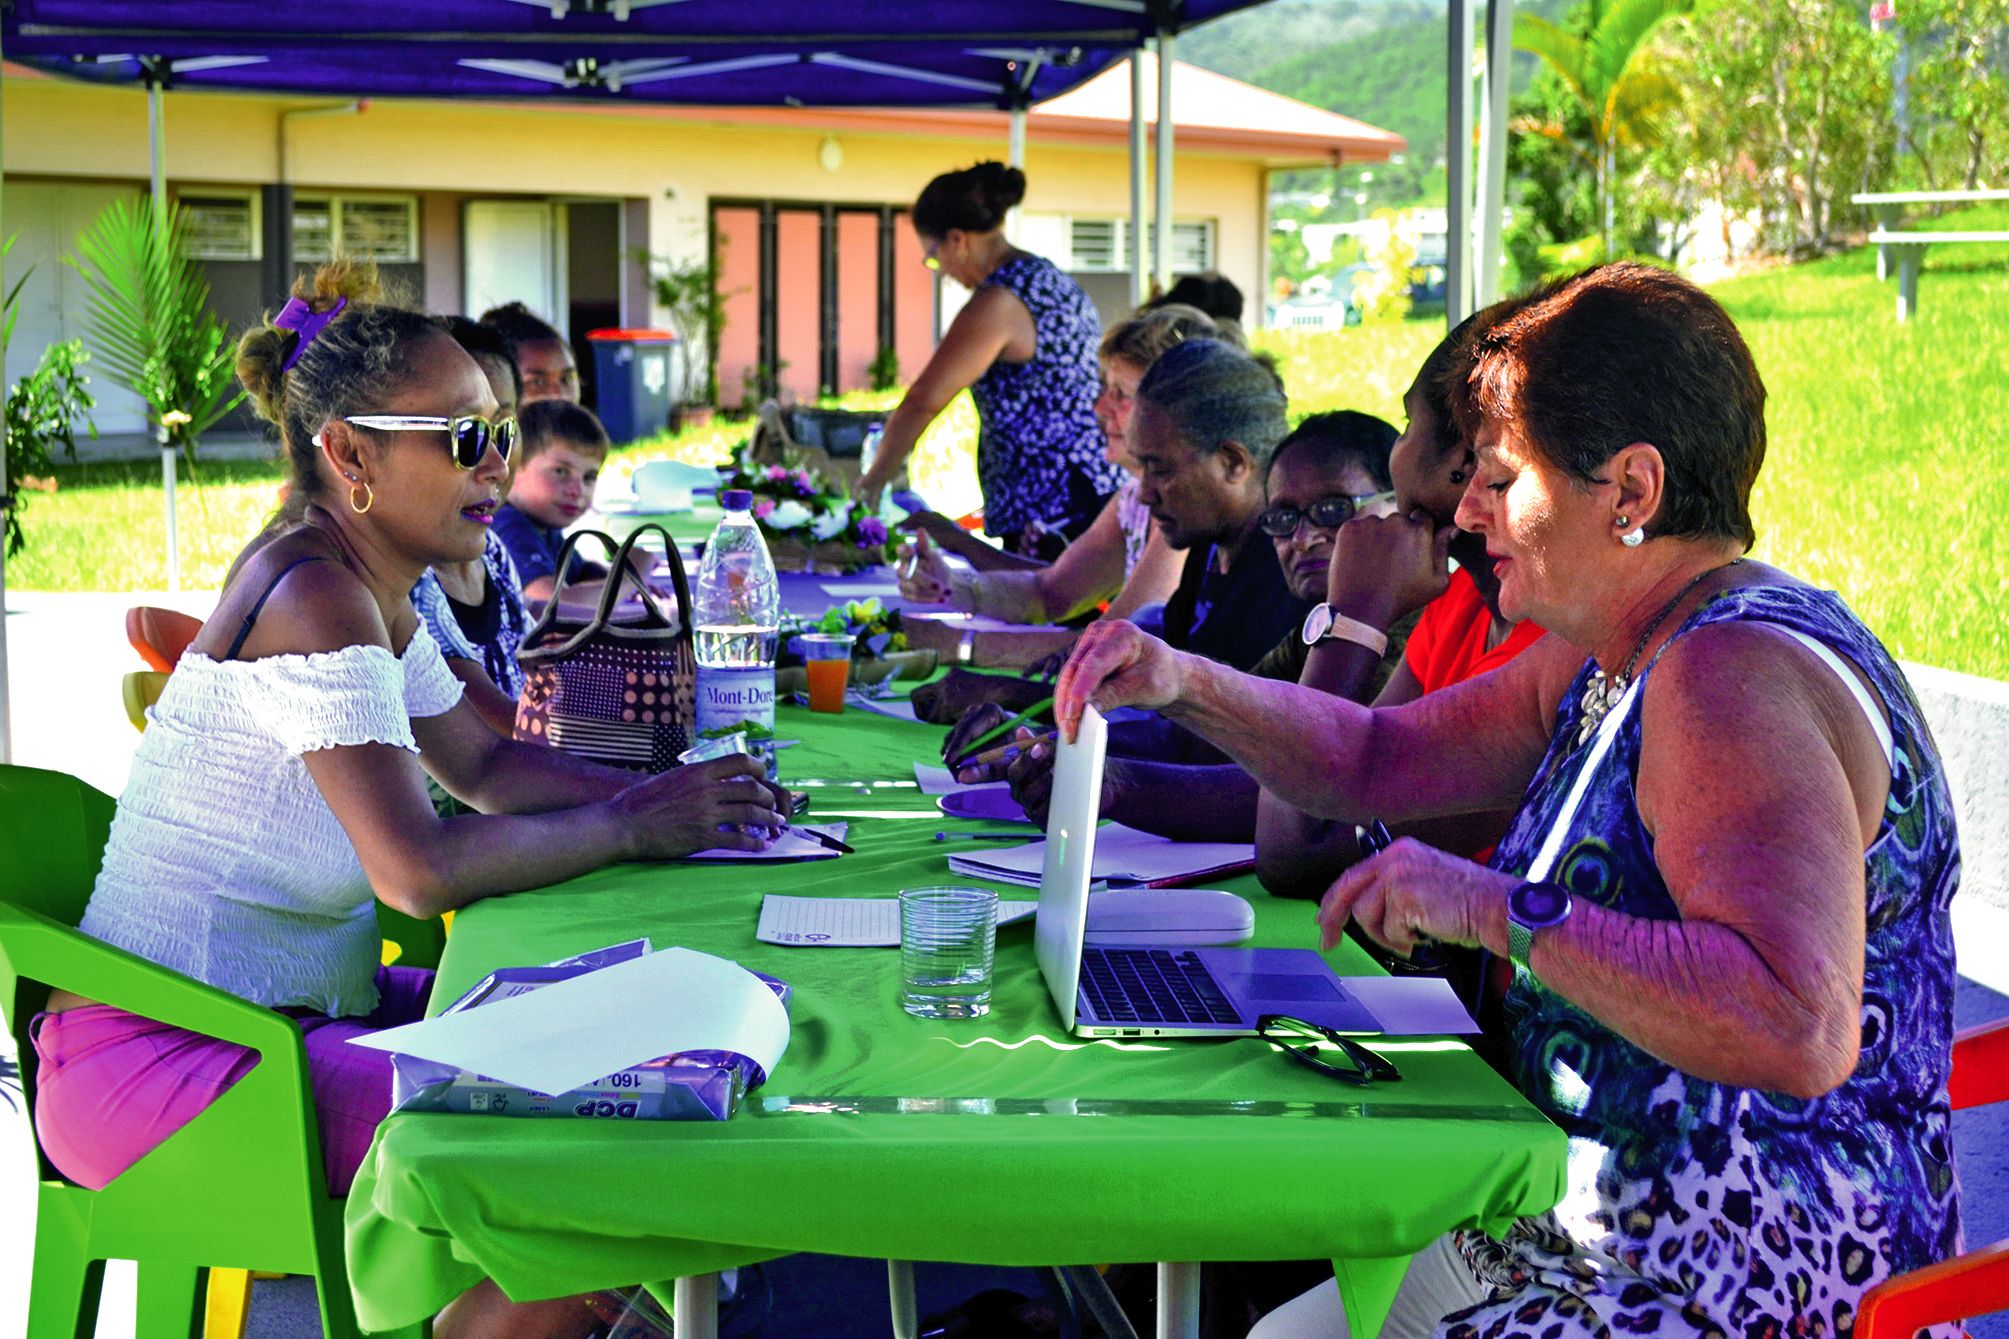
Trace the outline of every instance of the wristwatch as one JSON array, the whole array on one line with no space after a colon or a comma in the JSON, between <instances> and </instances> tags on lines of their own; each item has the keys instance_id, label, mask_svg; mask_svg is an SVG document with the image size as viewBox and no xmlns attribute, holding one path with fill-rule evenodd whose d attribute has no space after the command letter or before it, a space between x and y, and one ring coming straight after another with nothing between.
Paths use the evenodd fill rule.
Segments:
<instances>
[{"instance_id":1,"label":"wristwatch","mask_svg":"<svg viewBox=\"0 0 2009 1339\"><path fill-rule=\"evenodd\" d=\"M1345 640L1367 648L1377 656L1385 655L1389 643L1386 634L1365 623L1340 613L1327 603L1319 603L1309 611L1302 626L1301 637L1306 647L1315 647L1325 639Z\"/></svg>"},{"instance_id":2,"label":"wristwatch","mask_svg":"<svg viewBox=\"0 0 2009 1339\"><path fill-rule=\"evenodd\" d=\"M1510 958L1517 967L1528 968L1534 933L1559 925L1568 919L1572 910L1572 900L1567 889L1553 882L1527 882L1515 887L1507 895Z\"/></svg>"}]
</instances>

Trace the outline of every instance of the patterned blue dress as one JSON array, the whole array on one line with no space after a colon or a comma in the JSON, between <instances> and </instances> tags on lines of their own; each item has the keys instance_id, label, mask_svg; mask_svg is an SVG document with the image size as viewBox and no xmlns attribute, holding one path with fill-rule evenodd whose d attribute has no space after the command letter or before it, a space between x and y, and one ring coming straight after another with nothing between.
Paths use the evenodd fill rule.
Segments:
<instances>
[{"instance_id":1,"label":"patterned blue dress","mask_svg":"<svg viewBox=\"0 0 2009 1339\"><path fill-rule=\"evenodd\" d=\"M1124 478L1124 470L1105 459L1105 439L1093 412L1099 389L1100 317L1084 290L1048 260L1034 255L1018 255L996 268L985 283L1014 293L1032 316L1036 338L1035 355L1022 364L996 360L970 388L981 422L977 462L988 534L1015 537L1038 521L1075 533L1093 519Z\"/></svg>"},{"instance_id":2,"label":"patterned blue dress","mask_svg":"<svg viewBox=\"0 0 2009 1339\"><path fill-rule=\"evenodd\" d=\"M1897 755L1884 816L1865 858L1867 932L1859 1066L1840 1088L1814 1101L1698 1080L1633 1046L1521 970L1508 996L1513 1077L1523 1092L1571 1137L1567 1191L1557 1210L1516 1224L1502 1240L1462 1231L1457 1242L1493 1300L1448 1316L1439 1331L1449 1339L1733 1336L1737 1339L1846 1339L1861 1294L1884 1278L1945 1258L1961 1249L1946 1086L1951 1046L1954 954L1948 911L1960 869L1953 805L1922 713L1890 655L1834 594L1793 586L1727 590L1697 611L1676 635L1728 620L1763 620L1811 635L1863 670L1889 715ZM1572 822L1552 874L1576 899L1652 920L1678 918L1635 803L1642 713L1632 711ZM1492 863L1507 872L1528 870L1588 750L1573 747L1589 662L1566 694L1547 759Z\"/></svg>"},{"instance_id":3,"label":"patterned blue dress","mask_svg":"<svg viewBox=\"0 0 2009 1339\"><path fill-rule=\"evenodd\" d=\"M477 639L467 631L431 569L426 570L411 593L414 606L446 657L471 659L480 665L506 697L520 698L525 680L517 659L518 648L529 627L516 568L502 539L491 529L485 538L484 561L487 588L481 615L486 621L485 633Z\"/></svg>"}]
</instances>

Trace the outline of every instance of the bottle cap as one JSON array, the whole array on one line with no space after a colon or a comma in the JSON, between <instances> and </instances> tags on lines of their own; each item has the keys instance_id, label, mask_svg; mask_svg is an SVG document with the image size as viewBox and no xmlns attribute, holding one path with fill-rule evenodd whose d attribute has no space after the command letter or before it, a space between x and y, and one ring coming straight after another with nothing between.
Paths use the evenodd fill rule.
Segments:
<instances>
[{"instance_id":1,"label":"bottle cap","mask_svg":"<svg viewBox=\"0 0 2009 1339\"><path fill-rule=\"evenodd\" d=\"M748 511L752 508L753 495L750 490L735 489L723 491L720 495L721 506L727 511Z\"/></svg>"}]
</instances>

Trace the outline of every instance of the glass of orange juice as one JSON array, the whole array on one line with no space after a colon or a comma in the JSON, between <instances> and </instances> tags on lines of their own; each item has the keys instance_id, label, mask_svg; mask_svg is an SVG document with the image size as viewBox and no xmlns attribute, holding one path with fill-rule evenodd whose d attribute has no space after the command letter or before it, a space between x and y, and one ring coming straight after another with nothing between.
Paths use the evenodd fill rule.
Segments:
<instances>
[{"instance_id":1,"label":"glass of orange juice","mask_svg":"<svg viewBox=\"0 0 2009 1339\"><path fill-rule=\"evenodd\" d=\"M806 662L810 708L815 711L841 714L845 703L855 635L850 633L807 633L798 639Z\"/></svg>"}]
</instances>

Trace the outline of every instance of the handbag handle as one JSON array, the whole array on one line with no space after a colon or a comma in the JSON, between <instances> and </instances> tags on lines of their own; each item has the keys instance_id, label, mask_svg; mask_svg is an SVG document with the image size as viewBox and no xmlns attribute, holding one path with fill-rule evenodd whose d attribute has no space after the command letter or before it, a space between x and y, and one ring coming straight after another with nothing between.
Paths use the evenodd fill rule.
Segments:
<instances>
[{"instance_id":1,"label":"handbag handle","mask_svg":"<svg viewBox=\"0 0 2009 1339\"><path fill-rule=\"evenodd\" d=\"M552 648L563 653L607 627L623 584L632 581L647 612L663 627L673 626L654 595L629 566L629 557L644 532L653 531L662 537L672 571L673 588L680 605L679 640L694 642L694 611L684 566L675 541L662 526L650 523L636 527L618 546L609 534L595 530L581 530L568 535L557 557L557 573L551 595L537 621L524 638L525 643L537 642L557 618L569 573L579 542L589 538L596 540L612 555L613 562L592 619L561 647Z\"/></svg>"}]
</instances>

